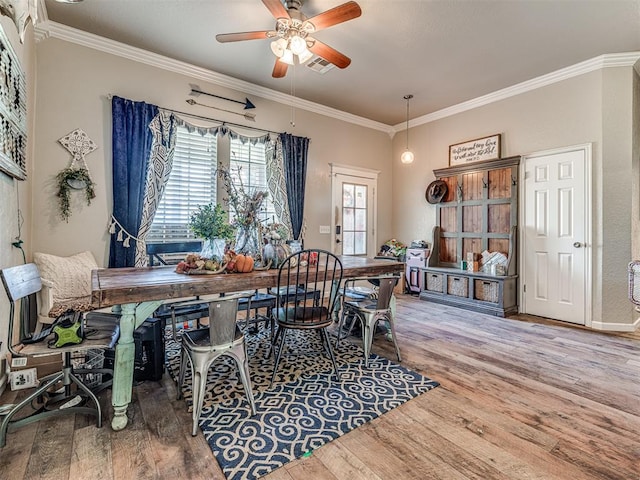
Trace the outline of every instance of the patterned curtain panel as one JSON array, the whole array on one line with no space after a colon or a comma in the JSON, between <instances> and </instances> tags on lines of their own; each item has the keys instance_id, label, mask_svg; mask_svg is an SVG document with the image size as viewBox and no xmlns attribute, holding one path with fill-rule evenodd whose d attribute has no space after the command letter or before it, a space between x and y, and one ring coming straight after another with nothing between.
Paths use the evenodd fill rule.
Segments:
<instances>
[{"instance_id":1,"label":"patterned curtain panel","mask_svg":"<svg viewBox=\"0 0 640 480\"><path fill-rule=\"evenodd\" d=\"M118 236L111 235L109 258L109 267L119 267L134 266L136 249L128 248L131 236L127 233L126 241L122 241L123 232L139 232L142 215L145 183L148 163L154 136L149 126L158 113L158 107L147 103L133 101L114 96L112 100L112 141L113 197L112 230L115 230L116 224L120 229Z\"/></svg>"},{"instance_id":2,"label":"patterned curtain panel","mask_svg":"<svg viewBox=\"0 0 640 480\"><path fill-rule=\"evenodd\" d=\"M158 206L163 194L171 172L176 141L176 122L173 114L162 109L149 125L153 135L153 140L145 184L143 206L140 227L137 233L135 260L135 267L147 266L148 260L145 240L150 229Z\"/></svg>"},{"instance_id":3,"label":"patterned curtain panel","mask_svg":"<svg viewBox=\"0 0 640 480\"><path fill-rule=\"evenodd\" d=\"M288 232L287 238L291 238L292 229L287 196L286 183L284 171L284 163L282 147L282 142L279 136L275 140L267 143L265 151L266 163L267 183L276 214L278 223L282 224L287 228Z\"/></svg>"},{"instance_id":4,"label":"patterned curtain panel","mask_svg":"<svg viewBox=\"0 0 640 480\"><path fill-rule=\"evenodd\" d=\"M293 240L301 240L300 236L303 224L305 190L308 148L309 139L305 137L297 137L290 134L282 133L278 135L282 143L283 156L284 162L284 170L287 194L292 227Z\"/></svg>"}]
</instances>

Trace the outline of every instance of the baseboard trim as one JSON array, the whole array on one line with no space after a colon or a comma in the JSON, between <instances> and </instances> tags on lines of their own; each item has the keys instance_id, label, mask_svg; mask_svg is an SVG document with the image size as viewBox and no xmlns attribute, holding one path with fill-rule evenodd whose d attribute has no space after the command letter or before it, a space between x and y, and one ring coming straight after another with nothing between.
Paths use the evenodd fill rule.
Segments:
<instances>
[{"instance_id":1,"label":"baseboard trim","mask_svg":"<svg viewBox=\"0 0 640 480\"><path fill-rule=\"evenodd\" d=\"M634 332L640 328L640 317L636 321L631 324L615 323L593 322L592 323L590 328L594 330L606 331L619 332Z\"/></svg>"}]
</instances>

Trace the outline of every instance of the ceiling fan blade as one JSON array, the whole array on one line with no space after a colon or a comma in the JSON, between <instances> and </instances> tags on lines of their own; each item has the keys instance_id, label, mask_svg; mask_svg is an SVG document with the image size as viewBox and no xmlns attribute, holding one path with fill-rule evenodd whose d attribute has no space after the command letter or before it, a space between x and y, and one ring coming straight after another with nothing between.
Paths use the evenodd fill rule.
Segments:
<instances>
[{"instance_id":1,"label":"ceiling fan blade","mask_svg":"<svg viewBox=\"0 0 640 480\"><path fill-rule=\"evenodd\" d=\"M359 17L362 12L360 6L354 1L350 1L345 3L317 15L306 20L314 25L316 31L327 28L340 23Z\"/></svg>"},{"instance_id":2,"label":"ceiling fan blade","mask_svg":"<svg viewBox=\"0 0 640 480\"><path fill-rule=\"evenodd\" d=\"M275 19L282 18L291 18L287 10L283 4L280 0L262 0L267 9L268 9Z\"/></svg>"},{"instance_id":3,"label":"ceiling fan blade","mask_svg":"<svg viewBox=\"0 0 640 480\"><path fill-rule=\"evenodd\" d=\"M288 69L288 64L287 64L276 59L272 74L273 79L274 78L281 78L285 77Z\"/></svg>"},{"instance_id":4,"label":"ceiling fan blade","mask_svg":"<svg viewBox=\"0 0 640 480\"><path fill-rule=\"evenodd\" d=\"M223 43L250 40L263 39L270 38L271 31L254 31L252 32L244 32L221 34L217 34L215 39L219 42Z\"/></svg>"},{"instance_id":5,"label":"ceiling fan blade","mask_svg":"<svg viewBox=\"0 0 640 480\"><path fill-rule=\"evenodd\" d=\"M338 51L327 45L317 40L313 39L313 45L308 49L313 53L321 57L335 65L340 68L345 68L350 65L351 61L350 59Z\"/></svg>"}]
</instances>

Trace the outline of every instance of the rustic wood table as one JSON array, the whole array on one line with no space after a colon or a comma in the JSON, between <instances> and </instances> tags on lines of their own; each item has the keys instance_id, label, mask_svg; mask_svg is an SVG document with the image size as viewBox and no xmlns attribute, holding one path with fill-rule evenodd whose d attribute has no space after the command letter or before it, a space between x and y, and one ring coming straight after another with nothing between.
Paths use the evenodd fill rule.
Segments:
<instances>
[{"instance_id":1,"label":"rustic wood table","mask_svg":"<svg viewBox=\"0 0 640 480\"><path fill-rule=\"evenodd\" d=\"M175 266L161 267L97 269L92 272L92 305L96 308L115 307L120 310L120 338L116 346L112 395L112 403L114 410L114 416L111 423L113 430L120 430L126 427L128 420L126 414L131 399L135 353L133 333L162 303L188 297L221 293L228 293L275 287L277 283L278 269L239 274L189 275L175 273ZM343 256L341 260L343 265L343 278L398 273L404 272L404 263L386 261L361 257Z\"/></svg>"}]
</instances>

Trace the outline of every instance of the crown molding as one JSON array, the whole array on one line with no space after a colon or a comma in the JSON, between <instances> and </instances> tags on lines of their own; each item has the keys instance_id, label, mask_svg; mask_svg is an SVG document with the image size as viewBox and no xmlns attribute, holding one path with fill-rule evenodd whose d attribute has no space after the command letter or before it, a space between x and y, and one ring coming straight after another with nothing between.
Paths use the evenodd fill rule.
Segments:
<instances>
[{"instance_id":1,"label":"crown molding","mask_svg":"<svg viewBox=\"0 0 640 480\"><path fill-rule=\"evenodd\" d=\"M406 121L392 126L354 115L329 107L302 99L209 70L141 49L47 20L46 13L42 12L41 21L34 28L36 42L52 37L101 51L159 68L181 74L234 90L253 95L269 100L386 133L392 138L398 132L406 129ZM521 94L571 78L605 68L633 66L640 75L640 52L626 52L628 53L606 54L579 63L447 108L410 120L409 127L414 127L435 121Z\"/></svg>"},{"instance_id":2,"label":"crown molding","mask_svg":"<svg viewBox=\"0 0 640 480\"><path fill-rule=\"evenodd\" d=\"M209 70L157 54L51 21L45 21L35 26L36 42L52 37L152 66L184 75L238 91L244 94L249 94L297 108L368 128L385 132L391 136L395 132L392 126L377 122L329 107L302 99Z\"/></svg>"},{"instance_id":3,"label":"crown molding","mask_svg":"<svg viewBox=\"0 0 640 480\"><path fill-rule=\"evenodd\" d=\"M633 66L638 72L640 68L640 52L626 52L628 53L605 54L547 74L491 93L414 119L409 121L409 128L432 122L438 120L521 94L568 79L605 68ZM394 126L394 131L404 130L406 122L402 122Z\"/></svg>"}]
</instances>

